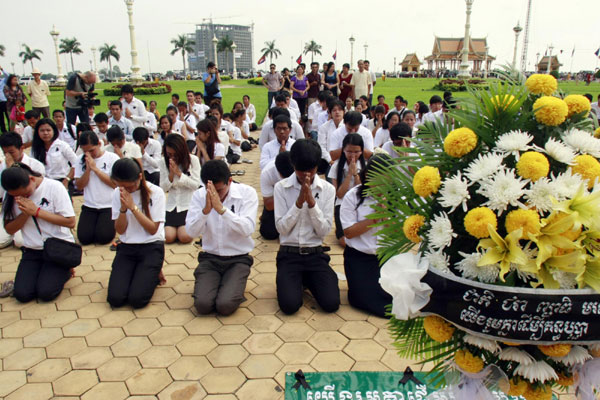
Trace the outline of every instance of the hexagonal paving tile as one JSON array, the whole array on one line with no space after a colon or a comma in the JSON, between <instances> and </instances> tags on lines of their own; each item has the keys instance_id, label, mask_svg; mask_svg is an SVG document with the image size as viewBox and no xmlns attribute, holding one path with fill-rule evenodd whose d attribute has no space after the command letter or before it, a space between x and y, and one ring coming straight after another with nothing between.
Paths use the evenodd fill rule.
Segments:
<instances>
[{"instance_id":1,"label":"hexagonal paving tile","mask_svg":"<svg viewBox=\"0 0 600 400\"><path fill-rule=\"evenodd\" d=\"M273 315L280 309L278 304L277 299L256 299L252 304L248 306L249 310L255 315Z\"/></svg>"},{"instance_id":2,"label":"hexagonal paving tile","mask_svg":"<svg viewBox=\"0 0 600 400\"><path fill-rule=\"evenodd\" d=\"M206 392L202 386L198 382L190 381L178 381L172 383L157 395L159 400L203 400L206 396Z\"/></svg>"},{"instance_id":3,"label":"hexagonal paving tile","mask_svg":"<svg viewBox=\"0 0 600 400\"><path fill-rule=\"evenodd\" d=\"M320 331L322 332L317 332L309 339L309 343L316 349L319 351L341 351L345 347L349 340L338 332L336 331Z\"/></svg>"},{"instance_id":4,"label":"hexagonal paving tile","mask_svg":"<svg viewBox=\"0 0 600 400\"><path fill-rule=\"evenodd\" d=\"M415 362L413 361L400 358L395 350L386 350L384 354L380 359L382 363L393 371L405 371L406 367L411 365Z\"/></svg>"},{"instance_id":5,"label":"hexagonal paving tile","mask_svg":"<svg viewBox=\"0 0 600 400\"><path fill-rule=\"evenodd\" d=\"M53 383L54 393L57 395L61 395L80 396L99 382L95 371L83 370L76 370L70 372L57 380Z\"/></svg>"},{"instance_id":6,"label":"hexagonal paving tile","mask_svg":"<svg viewBox=\"0 0 600 400\"><path fill-rule=\"evenodd\" d=\"M100 328L100 325L97 319L79 319L63 327L63 333L65 337L76 337L85 336L91 333Z\"/></svg>"},{"instance_id":7,"label":"hexagonal paving tile","mask_svg":"<svg viewBox=\"0 0 600 400\"><path fill-rule=\"evenodd\" d=\"M123 332L122 328L101 328L86 336L85 340L89 346L110 346L122 339L125 336Z\"/></svg>"},{"instance_id":8,"label":"hexagonal paving tile","mask_svg":"<svg viewBox=\"0 0 600 400\"><path fill-rule=\"evenodd\" d=\"M324 372L339 371L347 371L351 368L355 361L349 357L341 351L333 351L331 352L321 352L312 360L311 365L318 371Z\"/></svg>"},{"instance_id":9,"label":"hexagonal paving tile","mask_svg":"<svg viewBox=\"0 0 600 400\"><path fill-rule=\"evenodd\" d=\"M13 392L4 399L6 400L45 400L49 399L53 397L52 385L49 383L29 383L22 386L17 390Z\"/></svg>"},{"instance_id":10,"label":"hexagonal paving tile","mask_svg":"<svg viewBox=\"0 0 600 400\"><path fill-rule=\"evenodd\" d=\"M305 306L303 306L295 313L290 315L283 313L281 310L277 311L276 316L280 319L285 323L292 322L304 322L308 320L314 313L313 311L309 309Z\"/></svg>"},{"instance_id":11,"label":"hexagonal paving tile","mask_svg":"<svg viewBox=\"0 0 600 400\"><path fill-rule=\"evenodd\" d=\"M226 316L218 315L217 318L225 325L240 325L244 324L254 316L247 308L238 308L232 315Z\"/></svg>"},{"instance_id":12,"label":"hexagonal paving tile","mask_svg":"<svg viewBox=\"0 0 600 400\"><path fill-rule=\"evenodd\" d=\"M68 359L61 358L59 359L47 359L36 365L27 371L28 382L53 382L70 371L71 371L71 365Z\"/></svg>"},{"instance_id":13,"label":"hexagonal paving tile","mask_svg":"<svg viewBox=\"0 0 600 400\"><path fill-rule=\"evenodd\" d=\"M193 335L187 337L181 341L176 345L177 348L182 355L206 355L211 351L218 346L215 340L209 335Z\"/></svg>"},{"instance_id":14,"label":"hexagonal paving tile","mask_svg":"<svg viewBox=\"0 0 600 400\"><path fill-rule=\"evenodd\" d=\"M164 303L154 303L150 302L146 307L139 309L134 310L134 313L137 318L155 318L170 310Z\"/></svg>"},{"instance_id":15,"label":"hexagonal paving tile","mask_svg":"<svg viewBox=\"0 0 600 400\"><path fill-rule=\"evenodd\" d=\"M23 348L22 340L18 338L12 338L10 339L0 339L0 359L1 359Z\"/></svg>"},{"instance_id":16,"label":"hexagonal paving tile","mask_svg":"<svg viewBox=\"0 0 600 400\"><path fill-rule=\"evenodd\" d=\"M10 355L3 360L3 370L26 370L37 364L46 358L46 354L43 348L24 348Z\"/></svg>"},{"instance_id":17,"label":"hexagonal paving tile","mask_svg":"<svg viewBox=\"0 0 600 400\"><path fill-rule=\"evenodd\" d=\"M335 331L341 328L345 321L338 316L334 313L329 313L317 312L310 317L307 322L311 327L318 331Z\"/></svg>"},{"instance_id":18,"label":"hexagonal paving tile","mask_svg":"<svg viewBox=\"0 0 600 400\"><path fill-rule=\"evenodd\" d=\"M209 353L207 357L211 364L215 367L222 367L237 366L248 357L249 353L240 345L221 345L216 348Z\"/></svg>"},{"instance_id":19,"label":"hexagonal paving tile","mask_svg":"<svg viewBox=\"0 0 600 400\"><path fill-rule=\"evenodd\" d=\"M341 327L339 331L344 335L350 339L371 339L376 333L378 329L367 321L348 321Z\"/></svg>"},{"instance_id":20,"label":"hexagonal paving tile","mask_svg":"<svg viewBox=\"0 0 600 400\"><path fill-rule=\"evenodd\" d=\"M144 368L166 368L174 362L181 356L177 349L173 346L154 346L149 349L143 353L138 356L139 361Z\"/></svg>"},{"instance_id":21,"label":"hexagonal paving tile","mask_svg":"<svg viewBox=\"0 0 600 400\"><path fill-rule=\"evenodd\" d=\"M213 316L198 316L192 320L184 325L184 327L189 334L194 335L212 334L223 325L218 319Z\"/></svg>"},{"instance_id":22,"label":"hexagonal paving tile","mask_svg":"<svg viewBox=\"0 0 600 400\"><path fill-rule=\"evenodd\" d=\"M14 391L22 386L26 383L26 375L25 371L0 371L0 396L5 396Z\"/></svg>"},{"instance_id":23,"label":"hexagonal paving tile","mask_svg":"<svg viewBox=\"0 0 600 400\"><path fill-rule=\"evenodd\" d=\"M166 301L167 306L172 310L179 309L190 309L193 305L193 298L188 294L177 294L171 298Z\"/></svg>"},{"instance_id":24,"label":"hexagonal paving tile","mask_svg":"<svg viewBox=\"0 0 600 400\"><path fill-rule=\"evenodd\" d=\"M133 375L142 368L141 367L136 357L122 357L120 358L114 358L97 369L98 375L101 381L122 381Z\"/></svg>"},{"instance_id":25,"label":"hexagonal paving tile","mask_svg":"<svg viewBox=\"0 0 600 400\"><path fill-rule=\"evenodd\" d=\"M45 347L59 340L64 336L60 328L42 328L37 331L23 338L23 343L25 347Z\"/></svg>"},{"instance_id":26,"label":"hexagonal paving tile","mask_svg":"<svg viewBox=\"0 0 600 400\"><path fill-rule=\"evenodd\" d=\"M121 340L115 344L110 347L116 357L137 356L152 346L147 337L126 337Z\"/></svg>"},{"instance_id":27,"label":"hexagonal paving tile","mask_svg":"<svg viewBox=\"0 0 600 400\"><path fill-rule=\"evenodd\" d=\"M348 305L341 305L339 309L336 312L336 314L346 321L366 321L369 316L369 314L363 311Z\"/></svg>"},{"instance_id":28,"label":"hexagonal paving tile","mask_svg":"<svg viewBox=\"0 0 600 400\"><path fill-rule=\"evenodd\" d=\"M172 382L172 378L166 370L162 369L142 369L134 375L126 380L126 384L130 394L151 395L158 393Z\"/></svg>"},{"instance_id":29,"label":"hexagonal paving tile","mask_svg":"<svg viewBox=\"0 0 600 400\"><path fill-rule=\"evenodd\" d=\"M236 393L239 400L275 400L281 397L283 390L273 379L254 379L246 382Z\"/></svg>"},{"instance_id":30,"label":"hexagonal paving tile","mask_svg":"<svg viewBox=\"0 0 600 400\"><path fill-rule=\"evenodd\" d=\"M59 311L72 311L77 310L83 307L91 302L89 296L70 296L56 303L56 306Z\"/></svg>"},{"instance_id":31,"label":"hexagonal paving tile","mask_svg":"<svg viewBox=\"0 0 600 400\"><path fill-rule=\"evenodd\" d=\"M179 326L184 325L188 322L195 318L194 314L188 309L183 310L172 310L162 315L158 318L162 326Z\"/></svg>"},{"instance_id":32,"label":"hexagonal paving tile","mask_svg":"<svg viewBox=\"0 0 600 400\"><path fill-rule=\"evenodd\" d=\"M102 327L122 327L135 318L135 316L132 311L111 311L110 313L106 314L99 319L99 321Z\"/></svg>"},{"instance_id":33,"label":"hexagonal paving tile","mask_svg":"<svg viewBox=\"0 0 600 400\"><path fill-rule=\"evenodd\" d=\"M287 323L282 326L276 332L277 336L279 336L283 341L288 342L306 342L315 332L315 330L304 322L298 322L294 323Z\"/></svg>"},{"instance_id":34,"label":"hexagonal paving tile","mask_svg":"<svg viewBox=\"0 0 600 400\"><path fill-rule=\"evenodd\" d=\"M110 305L106 302L104 303L92 303L85 306L77 310L77 314L79 318L98 318L112 311Z\"/></svg>"},{"instance_id":35,"label":"hexagonal paving tile","mask_svg":"<svg viewBox=\"0 0 600 400\"><path fill-rule=\"evenodd\" d=\"M216 368L212 369L200 379L201 384L209 394L218 394L233 393L246 381L246 377L241 372L238 368L230 367L226 367L224 368Z\"/></svg>"},{"instance_id":36,"label":"hexagonal paving tile","mask_svg":"<svg viewBox=\"0 0 600 400\"><path fill-rule=\"evenodd\" d=\"M357 361L377 361L384 354L385 350L382 346L371 340L351 340L344 350L344 352Z\"/></svg>"},{"instance_id":37,"label":"hexagonal paving tile","mask_svg":"<svg viewBox=\"0 0 600 400\"><path fill-rule=\"evenodd\" d=\"M56 303L35 303L20 312L21 319L41 319L51 313L56 312ZM5 314L4 312L1 314ZM0 317L0 321L2 320Z\"/></svg>"},{"instance_id":38,"label":"hexagonal paving tile","mask_svg":"<svg viewBox=\"0 0 600 400\"><path fill-rule=\"evenodd\" d=\"M220 344L241 344L251 333L245 326L241 325L224 325L217 330L212 334L213 338Z\"/></svg>"},{"instance_id":39,"label":"hexagonal paving tile","mask_svg":"<svg viewBox=\"0 0 600 400\"><path fill-rule=\"evenodd\" d=\"M357 361L352 367L352 371L375 371L373 372L382 371L388 371L390 370L387 366L382 363L378 361Z\"/></svg>"},{"instance_id":40,"label":"hexagonal paving tile","mask_svg":"<svg viewBox=\"0 0 600 400\"><path fill-rule=\"evenodd\" d=\"M185 338L187 336L187 332L181 327L162 327L156 331L148 336L153 345L174 345Z\"/></svg>"},{"instance_id":41,"label":"hexagonal paving tile","mask_svg":"<svg viewBox=\"0 0 600 400\"><path fill-rule=\"evenodd\" d=\"M283 323L280 319L273 315L258 315L260 316L255 316L246 323L245 326L255 333L275 332Z\"/></svg>"},{"instance_id":42,"label":"hexagonal paving tile","mask_svg":"<svg viewBox=\"0 0 600 400\"><path fill-rule=\"evenodd\" d=\"M161 325L156 318L136 318L126 324L123 328L123 330L127 336L146 336L150 334L159 329Z\"/></svg>"},{"instance_id":43,"label":"hexagonal paving tile","mask_svg":"<svg viewBox=\"0 0 600 400\"><path fill-rule=\"evenodd\" d=\"M272 333L259 333L251 335L245 342L244 340L243 346L252 354L263 354L274 353L284 342L276 335Z\"/></svg>"},{"instance_id":44,"label":"hexagonal paving tile","mask_svg":"<svg viewBox=\"0 0 600 400\"><path fill-rule=\"evenodd\" d=\"M14 322L19 320L21 314L17 311L13 311L11 312L4 312L0 313L0 328L2 328L9 325Z\"/></svg>"},{"instance_id":45,"label":"hexagonal paving tile","mask_svg":"<svg viewBox=\"0 0 600 400\"><path fill-rule=\"evenodd\" d=\"M75 311L58 311L50 313L41 319L41 323L42 327L62 327L73 321L77 319L77 315Z\"/></svg>"},{"instance_id":46,"label":"hexagonal paving tile","mask_svg":"<svg viewBox=\"0 0 600 400\"><path fill-rule=\"evenodd\" d=\"M170 375L176 380L197 380L204 376L212 367L206 357L202 356L182 356L168 368Z\"/></svg>"},{"instance_id":47,"label":"hexagonal paving tile","mask_svg":"<svg viewBox=\"0 0 600 400\"><path fill-rule=\"evenodd\" d=\"M126 386L124 382L101 382L95 386L81 397L82 400L104 400L108 399L113 400L125 399L129 397L129 393Z\"/></svg>"},{"instance_id":48,"label":"hexagonal paving tile","mask_svg":"<svg viewBox=\"0 0 600 400\"><path fill-rule=\"evenodd\" d=\"M46 348L46 351L48 358L67 358L71 357L86 348L86 343L84 338L64 338L52 344Z\"/></svg>"},{"instance_id":49,"label":"hexagonal paving tile","mask_svg":"<svg viewBox=\"0 0 600 400\"><path fill-rule=\"evenodd\" d=\"M240 366L241 371L250 379L261 378L270 378L275 376L278 371L282 368L283 364L277 357L272 354L265 354L261 355L250 355Z\"/></svg>"},{"instance_id":50,"label":"hexagonal paving tile","mask_svg":"<svg viewBox=\"0 0 600 400\"><path fill-rule=\"evenodd\" d=\"M281 347L275 354L286 364L308 364L314 357L317 353L317 351L307 343L284 343Z\"/></svg>"},{"instance_id":51,"label":"hexagonal paving tile","mask_svg":"<svg viewBox=\"0 0 600 400\"><path fill-rule=\"evenodd\" d=\"M2 338L21 338L27 336L31 334L40 328L40 322L37 320L18 320L3 328L2 329Z\"/></svg>"},{"instance_id":52,"label":"hexagonal paving tile","mask_svg":"<svg viewBox=\"0 0 600 400\"><path fill-rule=\"evenodd\" d=\"M71 362L74 369L96 369L109 360L113 357L111 350L107 347L91 347L84 350L71 358Z\"/></svg>"},{"instance_id":53,"label":"hexagonal paving tile","mask_svg":"<svg viewBox=\"0 0 600 400\"><path fill-rule=\"evenodd\" d=\"M385 348L388 349L395 349L391 335L389 330L385 328L381 329L380 329L374 337L374 340Z\"/></svg>"}]
</instances>

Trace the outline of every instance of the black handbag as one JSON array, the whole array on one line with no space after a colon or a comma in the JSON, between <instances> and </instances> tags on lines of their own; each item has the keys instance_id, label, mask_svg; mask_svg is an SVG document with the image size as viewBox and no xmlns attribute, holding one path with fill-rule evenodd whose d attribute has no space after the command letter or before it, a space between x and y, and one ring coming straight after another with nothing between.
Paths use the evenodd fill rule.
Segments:
<instances>
[{"instance_id":1,"label":"black handbag","mask_svg":"<svg viewBox=\"0 0 600 400\"><path fill-rule=\"evenodd\" d=\"M74 268L80 265L82 260L82 248L79 244L56 238L49 238L44 241L43 250L43 257L45 261L48 261L66 269ZM36 218L32 217L38 231L43 238L39 225Z\"/></svg>"},{"instance_id":2,"label":"black handbag","mask_svg":"<svg viewBox=\"0 0 600 400\"><path fill-rule=\"evenodd\" d=\"M211 97L220 92L217 79L216 80L216 76L213 82L209 84L205 84L205 89L207 96Z\"/></svg>"}]
</instances>

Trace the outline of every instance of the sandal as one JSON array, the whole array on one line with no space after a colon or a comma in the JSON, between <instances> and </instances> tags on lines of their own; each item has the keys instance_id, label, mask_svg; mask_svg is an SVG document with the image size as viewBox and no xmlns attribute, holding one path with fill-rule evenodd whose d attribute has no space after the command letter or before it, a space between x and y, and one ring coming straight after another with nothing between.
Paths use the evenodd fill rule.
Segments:
<instances>
[{"instance_id":1,"label":"sandal","mask_svg":"<svg viewBox=\"0 0 600 400\"><path fill-rule=\"evenodd\" d=\"M5 298L11 296L14 290L14 280L10 280L2 283L0 293L0 298Z\"/></svg>"}]
</instances>

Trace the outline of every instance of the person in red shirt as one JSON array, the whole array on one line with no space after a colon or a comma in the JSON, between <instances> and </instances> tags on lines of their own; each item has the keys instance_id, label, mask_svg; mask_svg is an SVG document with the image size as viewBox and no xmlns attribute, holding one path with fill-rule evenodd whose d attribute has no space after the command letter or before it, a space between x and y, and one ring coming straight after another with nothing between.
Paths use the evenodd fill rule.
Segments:
<instances>
[{"instance_id":1,"label":"person in red shirt","mask_svg":"<svg viewBox=\"0 0 600 400\"><path fill-rule=\"evenodd\" d=\"M385 109L386 116L389 111L389 104L388 106L385 102L385 96L381 94L377 96L378 103L375 105L380 105L384 107Z\"/></svg>"}]
</instances>

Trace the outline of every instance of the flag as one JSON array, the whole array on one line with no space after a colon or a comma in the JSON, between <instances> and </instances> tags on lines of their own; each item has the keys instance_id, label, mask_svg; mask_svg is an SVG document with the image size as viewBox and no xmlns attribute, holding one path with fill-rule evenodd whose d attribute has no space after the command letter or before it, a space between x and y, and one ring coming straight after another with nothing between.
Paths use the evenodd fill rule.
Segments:
<instances>
[{"instance_id":1,"label":"flag","mask_svg":"<svg viewBox=\"0 0 600 400\"><path fill-rule=\"evenodd\" d=\"M296 62L298 65L302 63L302 54L301 54L296 61Z\"/></svg>"},{"instance_id":2,"label":"flag","mask_svg":"<svg viewBox=\"0 0 600 400\"><path fill-rule=\"evenodd\" d=\"M266 54L262 54L264 55L259 59L257 64L259 65L265 62L266 60Z\"/></svg>"},{"instance_id":3,"label":"flag","mask_svg":"<svg viewBox=\"0 0 600 400\"><path fill-rule=\"evenodd\" d=\"M334 61L336 60L337 56L337 50L336 50L332 57Z\"/></svg>"},{"instance_id":4,"label":"flag","mask_svg":"<svg viewBox=\"0 0 600 400\"><path fill-rule=\"evenodd\" d=\"M594 54L599 57L600 57L600 48L598 48L598 49Z\"/></svg>"}]
</instances>

